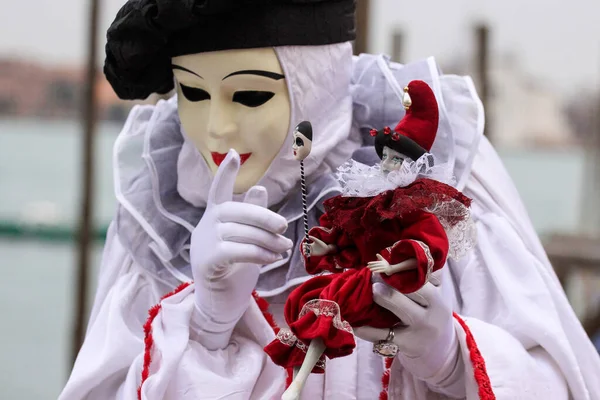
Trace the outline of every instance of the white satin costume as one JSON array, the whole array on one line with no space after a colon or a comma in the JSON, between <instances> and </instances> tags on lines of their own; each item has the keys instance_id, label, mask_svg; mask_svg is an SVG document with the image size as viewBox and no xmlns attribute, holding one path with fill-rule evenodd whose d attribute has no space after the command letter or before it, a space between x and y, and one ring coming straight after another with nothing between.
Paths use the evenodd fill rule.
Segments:
<instances>
[{"instance_id":1,"label":"white satin costume","mask_svg":"<svg viewBox=\"0 0 600 400\"><path fill-rule=\"evenodd\" d=\"M433 87L440 106L440 127L432 152L438 158L453 165L458 189L473 199L472 214L478 229L478 245L470 255L445 266L442 286L448 301L467 323L483 356L496 399L600 400L600 359L576 318L553 271L508 174L490 143L483 136L484 114L470 78L440 74L433 58L407 65L394 64L382 56L352 57L350 43L329 46L276 48L291 93L292 121L311 120L314 132L313 150L306 164L312 225L316 224L322 200L340 192L332 172L354 154L360 161L374 155L373 148L360 148L369 138L368 129L396 124L404 114L401 102L402 87L415 78L424 80ZM175 98L152 106L135 106L115 146L115 188L120 210L109 229L97 292L84 343L60 400L136 400L144 356L144 326L150 308L180 283L191 280L189 264L189 235L201 216L212 177L206 163L181 132ZM271 363L262 348L276 337L253 299L234 331L228 348L208 352L197 340L202 329L195 325L193 285L162 301L160 311L152 323L154 346L148 377L141 389L142 399L276 399L285 390L285 371ZM357 350L349 356L327 361L325 374L312 374L302 394L302 399L377 399L382 389L383 358L372 353L372 344L357 338ZM260 183L267 188L271 205L290 221L287 236L296 242L303 237L298 166L290 153L293 124L280 153ZM296 246L283 261L262 267L257 289L281 325L286 292L307 279ZM447 399L393 362L388 398L410 400ZM465 383L468 400L478 398L469 363L465 362ZM457 326L457 334L464 361L469 359L464 334Z\"/></svg>"}]
</instances>

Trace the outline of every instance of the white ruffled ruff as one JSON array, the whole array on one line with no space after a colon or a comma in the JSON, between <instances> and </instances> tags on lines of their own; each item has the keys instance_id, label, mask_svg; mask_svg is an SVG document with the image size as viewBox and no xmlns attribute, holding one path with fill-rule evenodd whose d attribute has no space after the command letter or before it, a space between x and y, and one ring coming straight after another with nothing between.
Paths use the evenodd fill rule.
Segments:
<instances>
[{"instance_id":1,"label":"white ruffled ruff","mask_svg":"<svg viewBox=\"0 0 600 400\"><path fill-rule=\"evenodd\" d=\"M342 188L342 196L347 197L372 197L389 190L407 186L419 178L426 178L438 181L452 186L456 182L452 172L452 166L447 163L437 163L435 157L430 153L426 153L415 161L406 159L399 170L393 171L386 175L382 172L379 164L373 166L369 166L353 160L347 162L338 168L337 178Z\"/></svg>"},{"instance_id":2,"label":"white ruffled ruff","mask_svg":"<svg viewBox=\"0 0 600 400\"><path fill-rule=\"evenodd\" d=\"M441 164L436 163L435 157L431 153L427 153L415 161L406 159L399 170L393 171L386 175L381 170L380 164L369 166L353 160L347 162L338 168L337 178L342 188L342 197L372 197L389 190L408 186L419 178L427 178L450 185L456 184L450 165L445 163ZM477 231L469 209L457 200L435 202L432 206L426 209L437 217L445 230L449 243L448 256L455 261L460 259L477 245Z\"/></svg>"}]
</instances>

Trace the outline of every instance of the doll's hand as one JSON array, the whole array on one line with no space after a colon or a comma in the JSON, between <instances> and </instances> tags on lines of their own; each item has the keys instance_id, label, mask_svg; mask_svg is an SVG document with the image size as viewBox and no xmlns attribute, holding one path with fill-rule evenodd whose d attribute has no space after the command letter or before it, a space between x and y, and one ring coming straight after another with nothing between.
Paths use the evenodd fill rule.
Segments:
<instances>
[{"instance_id":1,"label":"doll's hand","mask_svg":"<svg viewBox=\"0 0 600 400\"><path fill-rule=\"evenodd\" d=\"M218 169L209 192L207 208L201 220L192 233L190 253L192 273L194 279L196 308L200 319L199 324L205 330L202 344L210 350L221 348L227 345L233 328L248 306L259 275L259 267L281 259L281 255L293 246L292 241L281 235L288 228L285 218L267 209L267 193L265 188L256 186L249 189L243 202L232 202L234 185L240 165L240 156L232 149Z\"/></svg>"},{"instance_id":2,"label":"doll's hand","mask_svg":"<svg viewBox=\"0 0 600 400\"><path fill-rule=\"evenodd\" d=\"M409 259L397 264L390 264L384 257L377 253L377 261L372 261L367 263L367 267L374 273L384 273L389 276L399 272L416 269L418 264L416 259L414 258Z\"/></svg>"},{"instance_id":3,"label":"doll's hand","mask_svg":"<svg viewBox=\"0 0 600 400\"><path fill-rule=\"evenodd\" d=\"M306 241L303 241L303 251L305 256L309 256L308 255L317 257L326 255L332 253L336 251L336 247L332 245L329 245L317 238L309 235L309 239L312 243L306 243Z\"/></svg>"},{"instance_id":4,"label":"doll's hand","mask_svg":"<svg viewBox=\"0 0 600 400\"><path fill-rule=\"evenodd\" d=\"M391 275L391 266L388 261L379 254L376 255L376 256L378 260L376 261L372 261L367 263L367 267L374 273L384 273L387 275Z\"/></svg>"}]
</instances>

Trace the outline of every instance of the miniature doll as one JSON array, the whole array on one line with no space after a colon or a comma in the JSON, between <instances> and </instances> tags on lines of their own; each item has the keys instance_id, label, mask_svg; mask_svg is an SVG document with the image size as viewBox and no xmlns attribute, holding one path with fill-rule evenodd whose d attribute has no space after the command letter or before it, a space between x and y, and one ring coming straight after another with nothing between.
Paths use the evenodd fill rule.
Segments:
<instances>
[{"instance_id":1,"label":"miniature doll","mask_svg":"<svg viewBox=\"0 0 600 400\"><path fill-rule=\"evenodd\" d=\"M401 323L396 316L373 301L372 281L379 278L402 293L412 293L424 285L432 272L442 268L448 255L458 258L472 247L473 225L470 219L470 199L449 185L452 176L443 165L436 165L434 156L429 152L434 141L438 125L438 106L432 89L424 81L412 81L405 89L403 104L408 112L393 131L388 127L370 132L375 139L375 149L381 161L379 166L371 167L352 161L340 167L338 177L345 189L342 194L325 201L325 212L320 219L320 225L311 229L308 238L301 243L306 269L311 274L320 274L296 288L290 295L285 306L285 317L290 329L282 329L265 350L276 364L294 369L294 380L283 396L285 400L298 398L309 373L324 373L324 357L333 358L350 354L356 346L352 328L367 325L379 328L389 328L393 339L393 328ZM386 357L394 357L399 349L389 339L374 344L374 352Z\"/></svg>"}]
</instances>

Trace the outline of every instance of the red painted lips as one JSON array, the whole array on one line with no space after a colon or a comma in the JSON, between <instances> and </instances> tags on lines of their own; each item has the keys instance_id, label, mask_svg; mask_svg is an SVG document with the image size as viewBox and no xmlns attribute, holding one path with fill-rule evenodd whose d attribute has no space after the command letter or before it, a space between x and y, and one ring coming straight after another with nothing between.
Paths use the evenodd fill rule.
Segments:
<instances>
[{"instance_id":1,"label":"red painted lips","mask_svg":"<svg viewBox=\"0 0 600 400\"><path fill-rule=\"evenodd\" d=\"M227 155L225 152L225 154L221 153L211 152L211 155L214 162L217 166L221 166L220 165L223 161ZM243 154L240 154L240 160L242 166L246 160L250 157L252 153L247 153Z\"/></svg>"}]
</instances>

